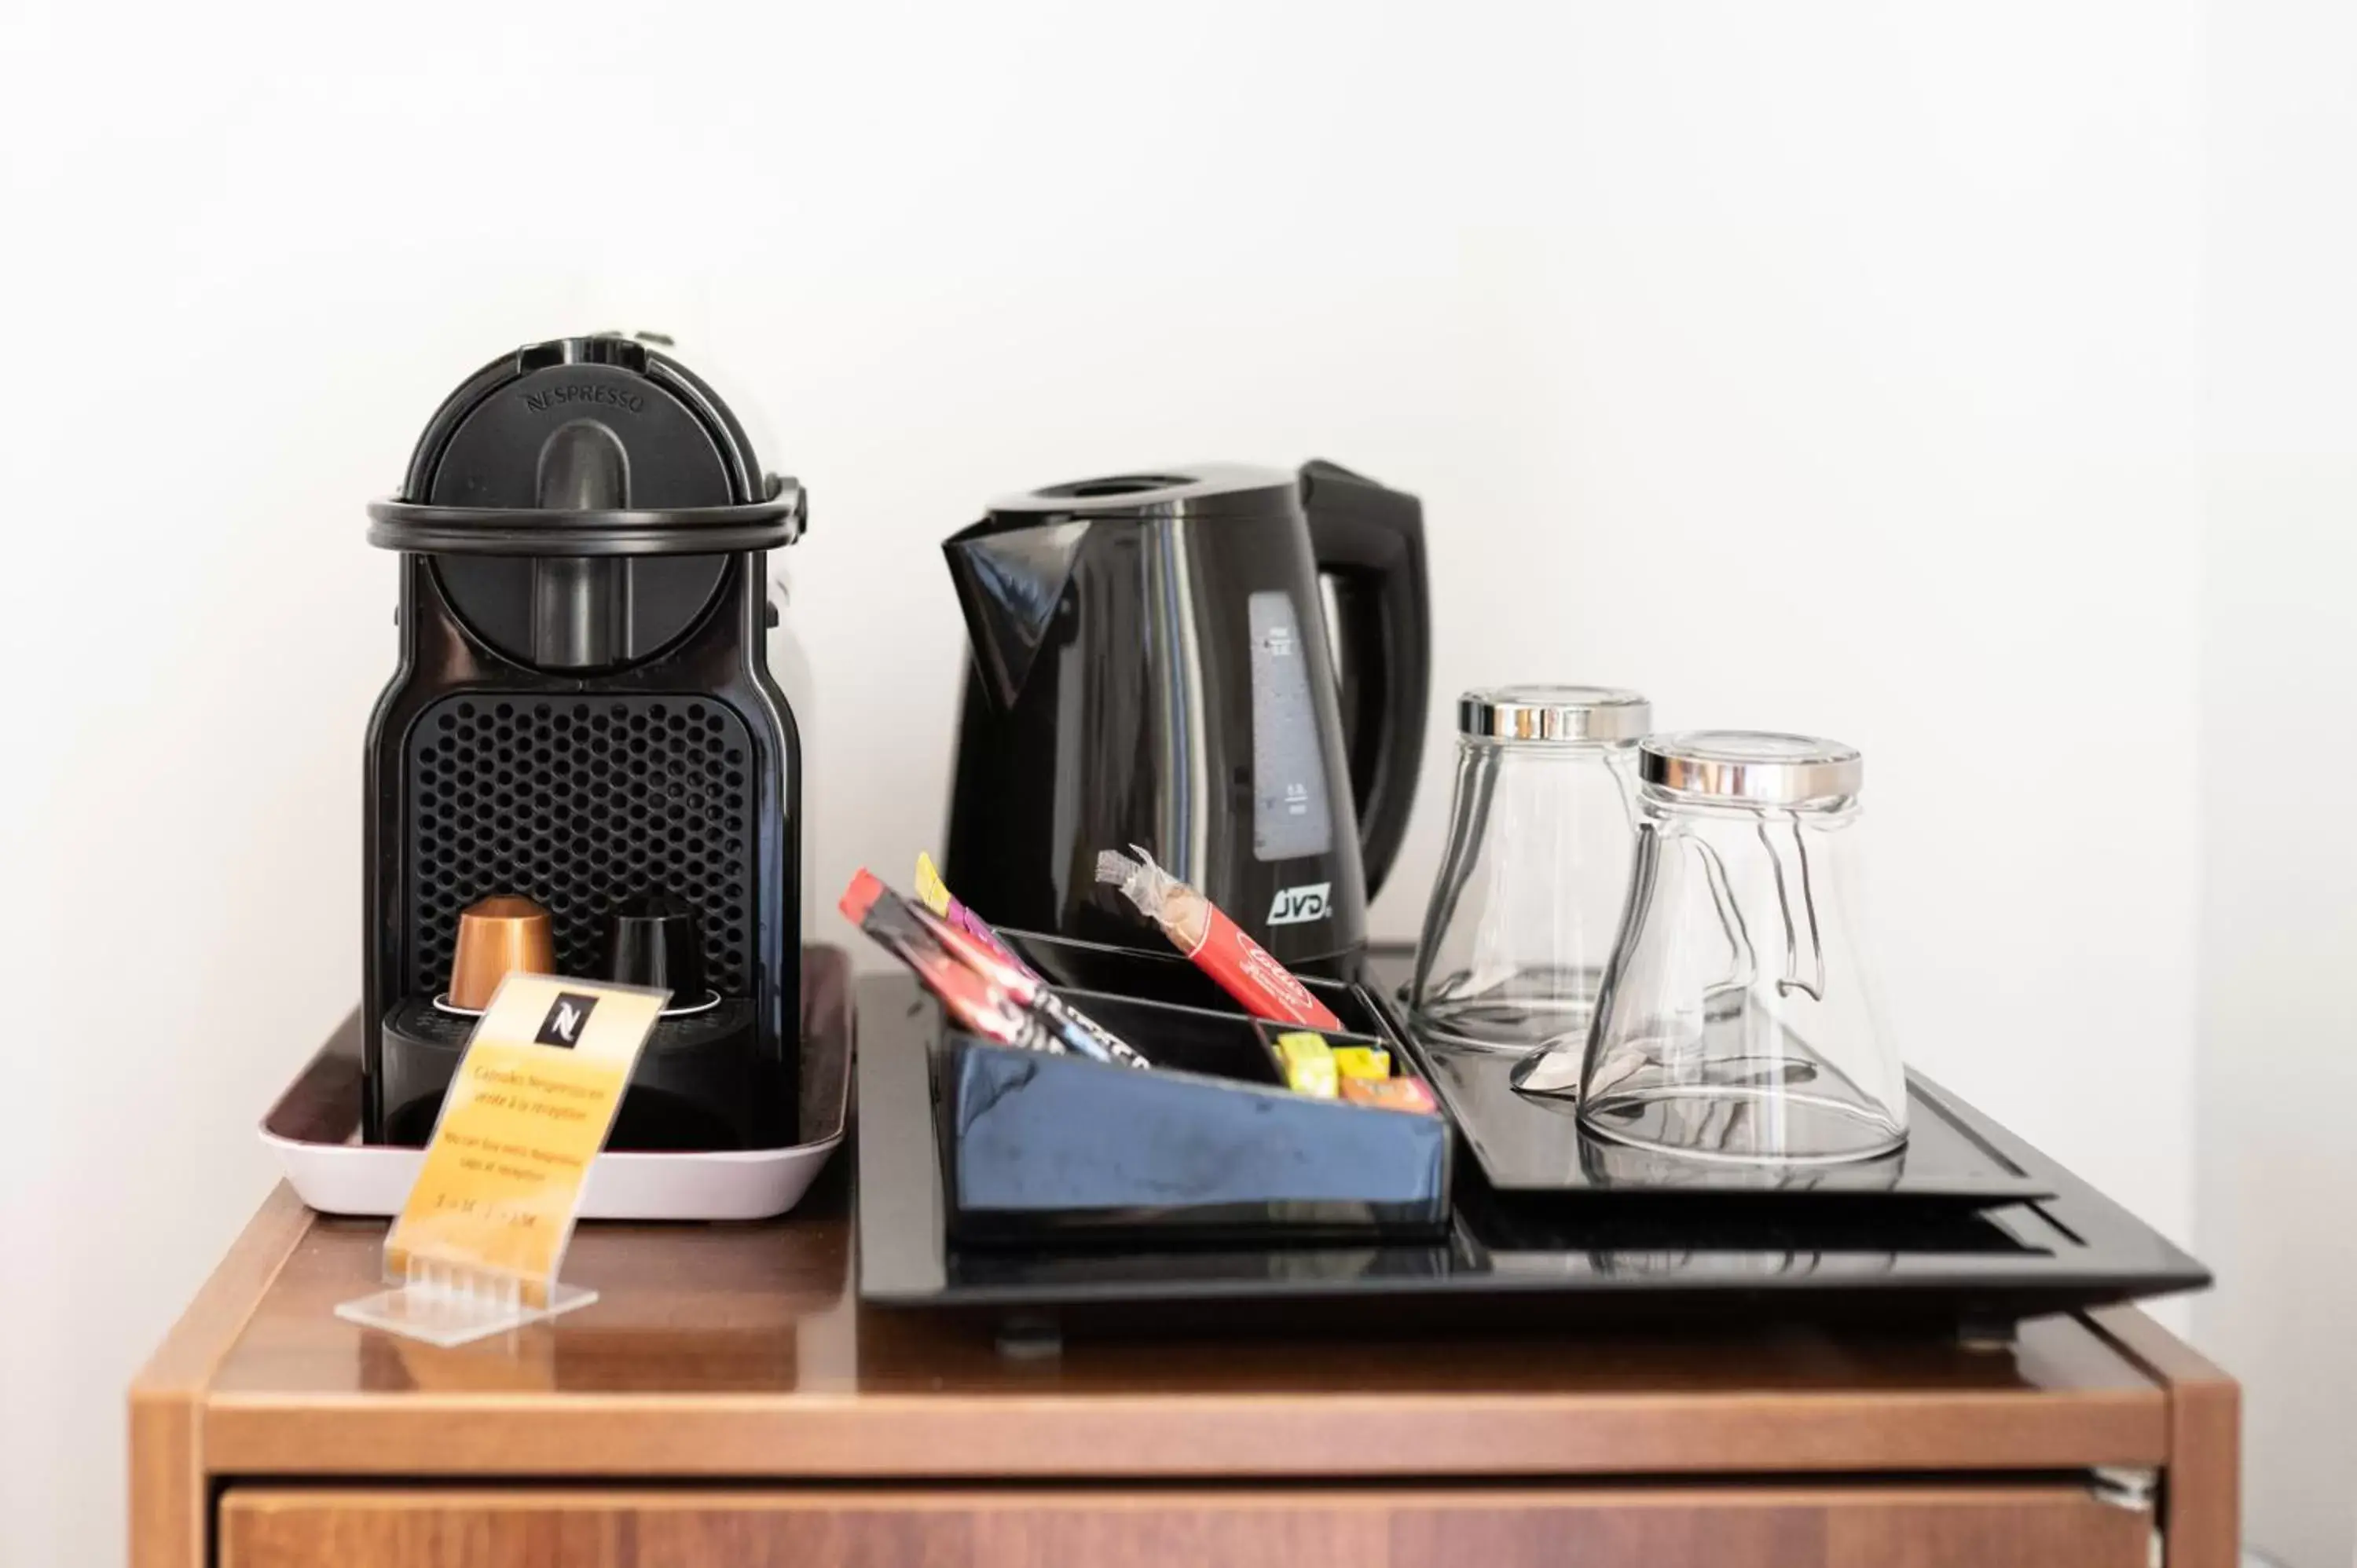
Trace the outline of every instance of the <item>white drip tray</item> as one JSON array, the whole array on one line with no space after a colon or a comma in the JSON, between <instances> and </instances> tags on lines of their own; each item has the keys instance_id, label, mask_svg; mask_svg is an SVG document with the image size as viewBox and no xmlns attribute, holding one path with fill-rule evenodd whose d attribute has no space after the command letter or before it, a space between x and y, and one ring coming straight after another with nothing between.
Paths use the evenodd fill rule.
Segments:
<instances>
[{"instance_id":1,"label":"white drip tray","mask_svg":"<svg viewBox=\"0 0 2357 1568\"><path fill-rule=\"evenodd\" d=\"M700 1153L604 1152L594 1161L586 1183L580 1217L606 1220L755 1220L787 1213L800 1201L844 1136L848 1118L855 1033L848 961L839 949L813 947L803 951L802 1142L774 1149ZM312 1208L333 1215L388 1217L399 1212L424 1159L421 1149L365 1144L360 1141L361 1098L361 1021L355 1010L283 1093L258 1130L298 1196Z\"/></svg>"}]
</instances>

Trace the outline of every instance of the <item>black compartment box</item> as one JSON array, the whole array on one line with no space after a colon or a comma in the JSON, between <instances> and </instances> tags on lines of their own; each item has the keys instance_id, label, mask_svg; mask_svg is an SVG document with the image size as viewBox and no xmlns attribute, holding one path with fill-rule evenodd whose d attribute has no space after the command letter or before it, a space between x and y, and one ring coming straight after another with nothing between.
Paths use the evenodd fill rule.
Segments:
<instances>
[{"instance_id":1,"label":"black compartment box","mask_svg":"<svg viewBox=\"0 0 2357 1568\"><path fill-rule=\"evenodd\" d=\"M1003 932L1064 998L1150 1057L1153 1071L1005 1047L950 1030L931 1042L931 1063L947 1230L963 1242L1168 1242L1282 1237L1288 1241L1407 1240L1444 1233L1450 1211L1453 1132L1447 1119L1302 1096L1285 1088L1272 1043L1291 1027L1251 1019L1184 959ZM1305 982L1350 1028L1333 1043L1377 1045L1405 1059L1380 1009L1352 985Z\"/></svg>"}]
</instances>

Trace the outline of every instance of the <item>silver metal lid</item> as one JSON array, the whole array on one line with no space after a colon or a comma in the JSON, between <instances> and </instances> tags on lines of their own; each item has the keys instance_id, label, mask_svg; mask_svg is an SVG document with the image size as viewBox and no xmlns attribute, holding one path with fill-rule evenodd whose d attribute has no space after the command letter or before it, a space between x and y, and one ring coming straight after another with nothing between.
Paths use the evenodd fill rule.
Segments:
<instances>
[{"instance_id":1,"label":"silver metal lid","mask_svg":"<svg viewBox=\"0 0 2357 1568\"><path fill-rule=\"evenodd\" d=\"M1798 806L1858 794L1863 783L1863 756L1855 748L1831 740L1776 733L1720 730L1687 732L1648 737L1641 746L1640 774L1644 782L1682 795L1766 805Z\"/></svg>"},{"instance_id":2,"label":"silver metal lid","mask_svg":"<svg viewBox=\"0 0 2357 1568\"><path fill-rule=\"evenodd\" d=\"M1637 740L1649 732L1652 717L1650 703L1641 694L1627 690L1581 685L1523 685L1467 692L1460 697L1458 708L1458 731L1463 736L1506 740L1613 742Z\"/></svg>"}]
</instances>

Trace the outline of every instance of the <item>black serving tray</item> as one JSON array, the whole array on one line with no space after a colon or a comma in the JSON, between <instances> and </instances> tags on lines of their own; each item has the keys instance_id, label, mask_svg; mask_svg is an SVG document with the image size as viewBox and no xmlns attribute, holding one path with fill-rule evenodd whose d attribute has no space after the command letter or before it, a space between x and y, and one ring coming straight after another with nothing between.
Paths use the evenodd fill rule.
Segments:
<instances>
[{"instance_id":1,"label":"black serving tray","mask_svg":"<svg viewBox=\"0 0 2357 1568\"><path fill-rule=\"evenodd\" d=\"M1561 1194L1710 1193L1738 1197L1801 1194L1983 1206L2053 1196L2055 1174L2043 1164L2024 1165L1975 1129L1974 1118L1959 1114L1947 1093L1925 1079L1910 1076L1910 1138L1903 1149L1882 1158L1815 1165L1684 1160L1583 1134L1571 1099L1519 1094L1509 1081L1518 1054L1443 1045L1421 1037L1395 1001L1411 955L1379 948L1364 966L1363 984L1310 978L1303 982L1354 1033L1407 1045L1403 1068L1428 1079L1490 1185L1500 1191ZM1002 934L1040 972L1086 1009L1102 1009L1103 993L1239 1021L1243 1014L1218 985L1183 957L1009 931Z\"/></svg>"},{"instance_id":2,"label":"black serving tray","mask_svg":"<svg viewBox=\"0 0 2357 1568\"><path fill-rule=\"evenodd\" d=\"M1953 1096L1937 1094L1943 1112L2002 1159L2052 1188L2049 1195L1975 1208L1891 1194L1794 1195L1771 1205L1750 1194L1652 1189L1624 1196L1601 1188L1580 1199L1491 1188L1471 1160L1460 1164L1445 1227L1431 1236L1310 1244L1295 1236L1116 1239L971 1242L949 1228L949 1187L931 1091L938 1013L906 979L866 981L860 996L858 1230L861 1298L877 1305L971 1311L1078 1332L1228 1333L1249 1324L1333 1330L1336 1325L1561 1327L1568 1322L1741 1315L1747 1321L1854 1319L1995 1330L2022 1317L2200 1288L2210 1281L2201 1265L2105 1197Z\"/></svg>"},{"instance_id":3,"label":"black serving tray","mask_svg":"<svg viewBox=\"0 0 2357 1568\"><path fill-rule=\"evenodd\" d=\"M1771 1197L1806 1194L1826 1198L1846 1196L1975 1206L2053 1197L2057 1173L2042 1157L2017 1158L1982 1131L1978 1119L1928 1079L1910 1075L1909 1140L1900 1150L1878 1158L1809 1165L1683 1159L1589 1135L1580 1129L1572 1099L1517 1093L1509 1080L1518 1055L1437 1043L1415 1033L1402 1009L1390 1009L1415 1071L1428 1079L1491 1187L1502 1192L1621 1196L1647 1192Z\"/></svg>"},{"instance_id":4,"label":"black serving tray","mask_svg":"<svg viewBox=\"0 0 2357 1568\"><path fill-rule=\"evenodd\" d=\"M925 1043L946 1230L964 1245L1202 1241L1222 1239L1430 1240L1446 1232L1455 1157L1448 1119L1305 1097L1286 1089L1273 1043L1285 1027L1251 1019L1227 1004L1224 995L1181 958L1005 933L1066 1000L1153 1058L1152 1071L1001 1047L942 1026L928 1003ZM1356 986L1311 980L1312 991L1360 1035L1324 1031L1329 1040L1403 1053L1383 1013Z\"/></svg>"}]
</instances>

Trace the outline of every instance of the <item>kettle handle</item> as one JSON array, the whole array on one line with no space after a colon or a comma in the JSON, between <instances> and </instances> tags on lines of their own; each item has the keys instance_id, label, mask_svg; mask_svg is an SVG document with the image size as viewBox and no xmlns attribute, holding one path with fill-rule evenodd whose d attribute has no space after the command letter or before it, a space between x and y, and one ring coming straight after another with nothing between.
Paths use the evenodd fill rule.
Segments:
<instances>
[{"instance_id":1,"label":"kettle handle","mask_svg":"<svg viewBox=\"0 0 2357 1568\"><path fill-rule=\"evenodd\" d=\"M1354 802L1357 807L1366 895L1373 899L1402 845L1418 781L1428 699L1430 660L1429 591L1420 501L1329 462L1314 459L1300 470L1302 499L1318 571L1334 579L1340 624L1335 629L1340 661L1338 689Z\"/></svg>"}]
</instances>

